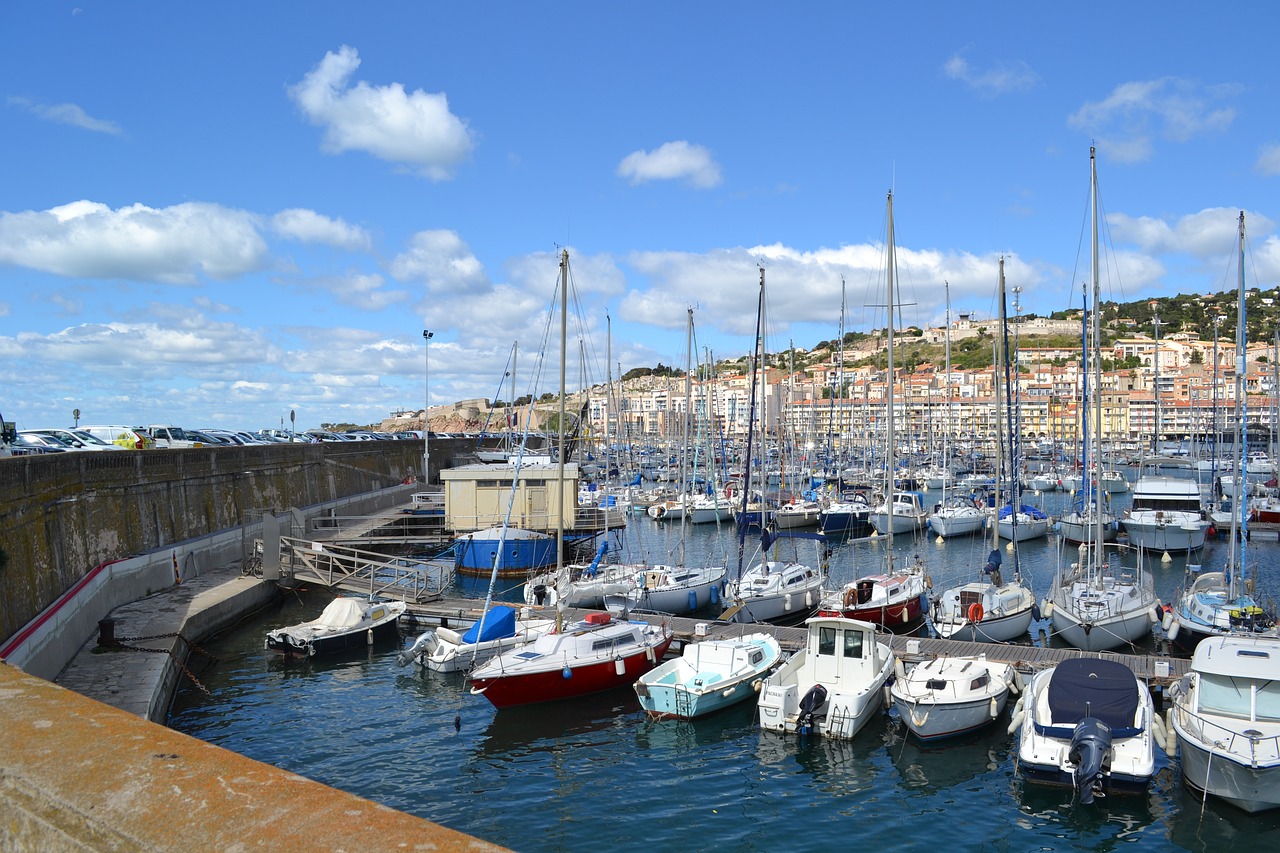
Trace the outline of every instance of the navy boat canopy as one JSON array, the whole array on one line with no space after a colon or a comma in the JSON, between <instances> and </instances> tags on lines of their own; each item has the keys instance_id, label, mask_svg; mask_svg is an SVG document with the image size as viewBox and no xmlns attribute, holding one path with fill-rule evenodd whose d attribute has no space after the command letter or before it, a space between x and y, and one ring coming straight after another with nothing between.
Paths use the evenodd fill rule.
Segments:
<instances>
[{"instance_id":1,"label":"navy boat canopy","mask_svg":"<svg viewBox=\"0 0 1280 853\"><path fill-rule=\"evenodd\" d=\"M481 630L481 620L476 621L461 637L465 643L474 643L506 638L515 636L516 609L508 606L495 606L488 611L483 620L483 634Z\"/></svg>"},{"instance_id":2,"label":"navy boat canopy","mask_svg":"<svg viewBox=\"0 0 1280 853\"><path fill-rule=\"evenodd\" d=\"M1113 660L1081 658L1064 661L1056 666L1050 680L1048 695L1052 726L1046 727L1044 733L1049 735L1069 737L1075 725L1086 717L1094 717L1111 727L1114 737L1130 737L1139 733L1140 729L1135 728L1135 717L1139 702L1137 679L1133 672L1123 664Z\"/></svg>"}]
</instances>

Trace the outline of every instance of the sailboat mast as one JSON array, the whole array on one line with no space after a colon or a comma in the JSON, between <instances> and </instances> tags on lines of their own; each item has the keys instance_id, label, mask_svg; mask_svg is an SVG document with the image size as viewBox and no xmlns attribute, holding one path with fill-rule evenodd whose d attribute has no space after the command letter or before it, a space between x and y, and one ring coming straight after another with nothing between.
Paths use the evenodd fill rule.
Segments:
<instances>
[{"instance_id":1,"label":"sailboat mast","mask_svg":"<svg viewBox=\"0 0 1280 853\"><path fill-rule=\"evenodd\" d=\"M751 457L756 415L756 373L762 348L762 321L764 306L765 270L761 265L757 317L756 337L754 343L747 440L745 452L741 508L738 518L738 577L741 578L743 563L745 538L748 525L748 508L751 489ZM762 500L761 507L761 526L764 526L764 515L765 509Z\"/></svg>"},{"instance_id":2,"label":"sailboat mast","mask_svg":"<svg viewBox=\"0 0 1280 853\"><path fill-rule=\"evenodd\" d=\"M889 515L887 527L888 544L887 573L892 576L893 570L894 519L893 513L896 472L896 447L894 401L895 368L894 349L894 294L895 286L894 275L896 262L892 191L887 196L887 364L886 402L887 406L887 447L886 451L888 507Z\"/></svg>"},{"instance_id":3,"label":"sailboat mast","mask_svg":"<svg viewBox=\"0 0 1280 853\"><path fill-rule=\"evenodd\" d=\"M561 327L560 350L559 388L558 456L557 475L557 533L556 538L557 578L560 578L564 570L564 525L565 503L564 489L566 456L565 426L566 412L567 315L568 265L569 261L567 249L562 249L560 269L561 275ZM557 631L562 626L564 596L557 596L559 606L557 610Z\"/></svg>"},{"instance_id":4,"label":"sailboat mast","mask_svg":"<svg viewBox=\"0 0 1280 853\"><path fill-rule=\"evenodd\" d=\"M954 415L951 397L951 349L949 283L944 279L945 309L945 375L944 390L947 408L946 432L943 442L942 473L942 495L944 505L946 500L947 488L951 467L951 454L950 443L954 427L953 420Z\"/></svg>"},{"instance_id":5,"label":"sailboat mast","mask_svg":"<svg viewBox=\"0 0 1280 853\"><path fill-rule=\"evenodd\" d=\"M1086 486L1086 500L1091 491L1097 503L1094 519L1093 543L1095 556L1092 564L1100 571L1105 551L1103 540L1103 518L1101 492L1102 415L1101 352L1101 306L1099 264L1098 198L1096 168L1096 149L1091 147L1090 152L1091 174L1091 237L1092 241L1091 268L1093 292L1092 337L1094 383L1093 387L1095 403L1094 410L1095 432L1094 455L1098 469L1097 484L1090 484L1090 473L1086 468L1083 472L1083 482ZM1158 365L1159 352L1157 343L1156 360ZM1156 394L1158 414L1158 379ZM1158 449L1158 417L1157 413L1157 445Z\"/></svg>"},{"instance_id":6,"label":"sailboat mast","mask_svg":"<svg viewBox=\"0 0 1280 853\"><path fill-rule=\"evenodd\" d=\"M1243 580L1247 535L1243 528L1245 524L1244 511L1247 501L1247 458L1248 454L1247 433L1247 337L1244 244L1245 236L1244 211L1239 214L1239 274L1238 278L1235 383L1237 422L1236 453L1230 553L1235 554L1238 548L1239 558L1233 572L1230 558L1227 563L1229 600L1237 597L1237 580Z\"/></svg>"}]
</instances>

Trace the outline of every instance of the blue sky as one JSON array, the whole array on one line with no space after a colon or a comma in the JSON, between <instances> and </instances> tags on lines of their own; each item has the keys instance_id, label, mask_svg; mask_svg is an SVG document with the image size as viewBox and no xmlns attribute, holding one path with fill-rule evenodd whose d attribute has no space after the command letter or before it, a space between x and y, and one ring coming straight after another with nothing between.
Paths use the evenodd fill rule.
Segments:
<instances>
[{"instance_id":1,"label":"blue sky","mask_svg":"<svg viewBox=\"0 0 1280 853\"><path fill-rule=\"evenodd\" d=\"M575 300L571 350L588 353L590 379L603 380L607 350L614 368L686 363L685 314L693 307L698 350L735 358L752 348L759 264L765 266L770 349L836 338L844 277L847 331L882 324L886 193L893 189L901 298L907 323L940 323L947 281L953 310L992 315L998 257L1028 312L1079 307L1079 282L1088 278L1088 147L1095 144L1108 243L1104 298L1128 299L1233 288L1236 215L1246 211L1252 284L1280 283L1280 144L1273 40L1280 15L1270 3L1237 3L1227 15L1197 3L407 3L53 3L0 5L0 413L25 428L84 421L268 428L296 409L299 429L330 421L374 422L397 408L421 408L426 368L422 329L430 329L431 403L495 395L517 340L516 392L555 390L555 366L533 379L540 351L556 362L559 341L546 339L561 246L570 250Z\"/></svg>"}]
</instances>

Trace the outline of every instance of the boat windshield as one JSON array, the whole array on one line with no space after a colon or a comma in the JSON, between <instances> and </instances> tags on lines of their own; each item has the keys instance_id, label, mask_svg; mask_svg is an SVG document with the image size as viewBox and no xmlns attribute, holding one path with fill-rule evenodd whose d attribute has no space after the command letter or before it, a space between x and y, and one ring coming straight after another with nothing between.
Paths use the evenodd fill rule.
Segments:
<instances>
[{"instance_id":1,"label":"boat windshield","mask_svg":"<svg viewBox=\"0 0 1280 853\"><path fill-rule=\"evenodd\" d=\"M1280 681L1271 680L1260 682L1253 679L1203 673L1200 680L1199 695L1199 711L1213 713L1245 720L1274 722L1280 721Z\"/></svg>"}]
</instances>

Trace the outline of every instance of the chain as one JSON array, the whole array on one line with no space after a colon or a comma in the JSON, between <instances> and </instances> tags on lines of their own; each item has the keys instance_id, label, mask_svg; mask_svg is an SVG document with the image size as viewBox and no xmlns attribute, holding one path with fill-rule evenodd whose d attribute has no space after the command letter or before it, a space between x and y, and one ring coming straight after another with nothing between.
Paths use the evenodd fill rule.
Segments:
<instances>
[{"instance_id":1,"label":"chain","mask_svg":"<svg viewBox=\"0 0 1280 853\"><path fill-rule=\"evenodd\" d=\"M200 691L212 699L212 694L191 671L184 662L170 649L160 649L126 645L126 643L165 638L178 637L193 651L198 653L215 663L218 659L178 632L164 634L135 637L121 637L116 639L119 644L118 648L125 650L150 653L168 654L174 662Z\"/></svg>"}]
</instances>

